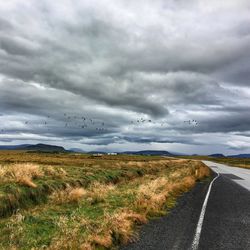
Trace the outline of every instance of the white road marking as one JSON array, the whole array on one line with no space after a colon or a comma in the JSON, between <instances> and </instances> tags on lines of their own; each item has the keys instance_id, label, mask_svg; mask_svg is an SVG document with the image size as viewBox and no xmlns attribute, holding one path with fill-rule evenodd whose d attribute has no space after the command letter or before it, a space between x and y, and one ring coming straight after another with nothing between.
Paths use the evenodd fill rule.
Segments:
<instances>
[{"instance_id":1,"label":"white road marking","mask_svg":"<svg viewBox=\"0 0 250 250\"><path fill-rule=\"evenodd\" d=\"M191 249L193 250L197 250L198 249L200 237L203 223L204 218L207 205L209 196L211 191L211 188L214 182L220 175L220 174L216 172L217 174L217 175L210 184L204 201L200 215L196 230L194 240L193 240Z\"/></svg>"}]
</instances>

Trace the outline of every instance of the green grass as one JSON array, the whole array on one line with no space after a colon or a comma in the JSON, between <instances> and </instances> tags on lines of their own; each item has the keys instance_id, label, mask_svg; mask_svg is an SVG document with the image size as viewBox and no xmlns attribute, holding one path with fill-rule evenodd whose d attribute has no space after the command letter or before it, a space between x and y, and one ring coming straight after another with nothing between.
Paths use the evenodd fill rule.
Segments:
<instances>
[{"instance_id":1,"label":"green grass","mask_svg":"<svg viewBox=\"0 0 250 250\"><path fill-rule=\"evenodd\" d=\"M0 183L0 249L105 249L126 243L129 239L136 236L135 231L138 224L145 223L149 219L164 215L175 206L178 196L192 188L195 182L209 175L209 171L204 165L197 161L161 158L162 157L120 156L106 156L102 158L90 158L86 155L61 154L57 155L50 154L27 153L22 151L8 152L0 152L0 168L10 169L13 165L23 163L20 167L25 168L25 164L30 163L36 166L43 174L30 180L37 185L32 187L16 180L11 173L3 173ZM86 192L74 201L67 200L71 190L76 190L80 188ZM57 200L57 193L66 199Z\"/></svg>"}]
</instances>

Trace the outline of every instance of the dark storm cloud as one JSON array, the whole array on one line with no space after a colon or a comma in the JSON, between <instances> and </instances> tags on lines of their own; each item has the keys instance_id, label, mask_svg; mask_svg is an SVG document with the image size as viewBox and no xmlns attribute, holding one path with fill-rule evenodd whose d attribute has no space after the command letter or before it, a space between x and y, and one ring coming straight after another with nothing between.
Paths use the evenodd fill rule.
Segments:
<instances>
[{"instance_id":1,"label":"dark storm cloud","mask_svg":"<svg viewBox=\"0 0 250 250\"><path fill-rule=\"evenodd\" d=\"M250 31L249 27L250 5L247 0L234 1L230 0L223 4L214 0L210 1L209 5L200 0L184 1L101 1L78 1L74 3L66 0L59 2L29 0L0 3L0 107L2 126L5 132L0 135L0 141L30 140L33 136L34 140L61 140L88 145L123 145L127 143L148 144L152 142L164 145L170 144L197 145L207 144L207 135L216 133L220 138L216 142L228 147L228 142L224 139L225 133L229 133L232 141L230 148L245 147L247 142L241 145L235 133L247 134L250 130L249 110L250 106L249 72L248 67L250 63ZM83 129L84 122L77 118L85 116L95 120L96 124ZM183 121L197 120L197 127ZM136 122L140 118L153 121L149 123ZM103 121L107 130L98 130ZM65 113L71 117L69 121L65 120Z\"/></svg>"},{"instance_id":2,"label":"dark storm cloud","mask_svg":"<svg viewBox=\"0 0 250 250\"><path fill-rule=\"evenodd\" d=\"M168 139L163 139L155 136L155 137L144 138L139 136L130 137L126 137L120 138L122 139L129 142L142 143L149 143L153 142L155 143L159 143L166 144L164 143L170 144L174 143L185 144L200 145L200 143L196 142L191 138L180 137L182 138L174 137L172 138L168 137Z\"/></svg>"},{"instance_id":3,"label":"dark storm cloud","mask_svg":"<svg viewBox=\"0 0 250 250\"><path fill-rule=\"evenodd\" d=\"M8 54L13 55L30 56L34 56L35 52L34 43L33 45L31 41L19 38L13 39L13 37L9 37L2 35L0 38L1 39L1 43L0 45L1 49L5 51Z\"/></svg>"},{"instance_id":4,"label":"dark storm cloud","mask_svg":"<svg viewBox=\"0 0 250 250\"><path fill-rule=\"evenodd\" d=\"M250 131L250 122L249 109L247 112L235 113L228 113L224 112L220 114L214 115L210 116L212 117L207 117L206 120L200 122L200 125L196 128L196 132L219 132L223 133L232 132L243 132Z\"/></svg>"}]
</instances>

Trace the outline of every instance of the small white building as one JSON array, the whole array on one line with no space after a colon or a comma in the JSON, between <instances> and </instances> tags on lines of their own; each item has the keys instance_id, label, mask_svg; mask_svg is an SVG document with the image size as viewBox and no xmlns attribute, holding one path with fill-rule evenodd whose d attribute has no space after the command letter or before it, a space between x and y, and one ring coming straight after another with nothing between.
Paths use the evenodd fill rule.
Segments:
<instances>
[{"instance_id":1,"label":"small white building","mask_svg":"<svg viewBox=\"0 0 250 250\"><path fill-rule=\"evenodd\" d=\"M97 157L103 156L103 154L101 153L95 153L91 155Z\"/></svg>"},{"instance_id":2,"label":"small white building","mask_svg":"<svg viewBox=\"0 0 250 250\"><path fill-rule=\"evenodd\" d=\"M117 155L117 153L113 152L109 153L107 154L109 155Z\"/></svg>"}]
</instances>

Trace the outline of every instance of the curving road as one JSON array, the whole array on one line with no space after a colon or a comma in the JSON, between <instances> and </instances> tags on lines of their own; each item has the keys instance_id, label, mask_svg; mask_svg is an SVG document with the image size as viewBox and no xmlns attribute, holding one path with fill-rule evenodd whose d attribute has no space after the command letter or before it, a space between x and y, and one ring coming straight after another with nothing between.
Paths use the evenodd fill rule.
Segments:
<instances>
[{"instance_id":1,"label":"curving road","mask_svg":"<svg viewBox=\"0 0 250 250\"><path fill-rule=\"evenodd\" d=\"M213 182L206 182L198 183L193 190L187 193L180 198L176 207L167 216L151 221L146 225L141 228L139 240L120 249L126 250L172 250L176 249L185 250L222 250L250 250L250 170L246 169L231 167L225 165L207 161L203 162L215 171Z\"/></svg>"},{"instance_id":2,"label":"curving road","mask_svg":"<svg viewBox=\"0 0 250 250\"><path fill-rule=\"evenodd\" d=\"M250 169L247 169L235 167L231 167L227 165L223 164L216 163L209 161L203 161L203 163L204 163L217 173L221 174L221 175L229 177L231 180L237 183L250 191Z\"/></svg>"}]
</instances>

